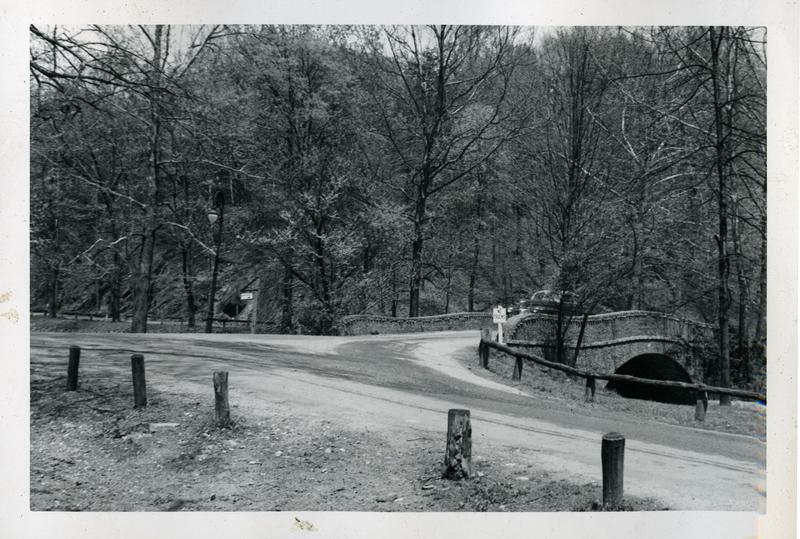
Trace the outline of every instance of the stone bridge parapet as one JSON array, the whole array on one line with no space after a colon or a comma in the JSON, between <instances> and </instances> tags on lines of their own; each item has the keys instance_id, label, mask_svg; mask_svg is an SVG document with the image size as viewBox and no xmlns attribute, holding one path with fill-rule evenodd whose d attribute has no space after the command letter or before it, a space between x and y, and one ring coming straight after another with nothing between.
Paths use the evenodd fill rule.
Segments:
<instances>
[{"instance_id":1,"label":"stone bridge parapet","mask_svg":"<svg viewBox=\"0 0 800 539\"><path fill-rule=\"evenodd\" d=\"M647 311L622 311L588 316L577 360L574 366L604 373L613 373L625 362L638 355L653 353L669 356L680 364L695 381L703 381L703 366L696 351L697 347L706 345L715 338L715 326L686 319L663 313ZM555 360L557 314L527 313L510 318L506 325L505 330L507 345L540 349L547 359ZM566 325L564 332L564 350L568 358L573 358L583 320L583 315L565 316L561 323Z\"/></svg>"}]
</instances>

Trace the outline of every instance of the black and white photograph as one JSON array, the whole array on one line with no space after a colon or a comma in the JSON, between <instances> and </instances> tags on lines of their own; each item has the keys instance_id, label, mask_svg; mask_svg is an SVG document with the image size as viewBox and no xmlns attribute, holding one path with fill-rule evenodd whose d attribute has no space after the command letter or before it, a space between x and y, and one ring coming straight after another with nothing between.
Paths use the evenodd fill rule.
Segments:
<instances>
[{"instance_id":1,"label":"black and white photograph","mask_svg":"<svg viewBox=\"0 0 800 539\"><path fill-rule=\"evenodd\" d=\"M796 252L776 252L772 162L767 143L773 113L771 28L765 24L539 24L355 23L246 22L237 23L27 21L27 182L4 190L25 203L28 288L0 295L2 317L26 328L25 383L26 431L25 507L30 517L164 514L283 514L291 533L334 532L315 517L397 513L489 522L500 515L637 519L641 526L695 521L706 514L740 519L742 536L759 536L770 498L794 498L795 491L767 480L768 423L796 434L793 409L777 411L773 396L794 395L795 361L784 352L796 343L796 328L775 332L775 293L797 294L796 282L775 278L782 256L796 279ZM786 448L787 472L796 472L794 448ZM701 536L719 536L710 523Z\"/></svg>"}]
</instances>

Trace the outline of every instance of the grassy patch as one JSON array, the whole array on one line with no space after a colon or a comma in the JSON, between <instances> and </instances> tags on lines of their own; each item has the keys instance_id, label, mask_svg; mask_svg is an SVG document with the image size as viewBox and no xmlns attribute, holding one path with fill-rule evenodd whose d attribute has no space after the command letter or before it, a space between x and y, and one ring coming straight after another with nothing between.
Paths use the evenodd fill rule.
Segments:
<instances>
[{"instance_id":1,"label":"grassy patch","mask_svg":"<svg viewBox=\"0 0 800 539\"><path fill-rule=\"evenodd\" d=\"M710 430L751 436L766 441L766 408L750 402L734 400L733 406L720 407L718 402L710 401L704 422L695 421L694 406L671 404L621 397L616 392L606 390L604 381L598 381L594 403L584 403L585 379L572 376L525 361L521 381L512 381L515 359L505 354L492 349L488 370L478 367L477 352L466 352L457 359L464 365L470 367L473 373L519 389L540 398L545 406L573 409L582 413L605 413L624 414L648 420Z\"/></svg>"}]
</instances>

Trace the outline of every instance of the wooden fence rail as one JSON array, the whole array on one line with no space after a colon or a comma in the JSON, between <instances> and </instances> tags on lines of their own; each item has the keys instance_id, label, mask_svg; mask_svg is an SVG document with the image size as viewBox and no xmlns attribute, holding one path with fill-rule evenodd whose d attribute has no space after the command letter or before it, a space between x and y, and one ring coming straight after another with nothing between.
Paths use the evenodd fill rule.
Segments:
<instances>
[{"instance_id":1,"label":"wooden fence rail","mask_svg":"<svg viewBox=\"0 0 800 539\"><path fill-rule=\"evenodd\" d=\"M730 388L719 387L702 384L694 384L682 382L657 380L635 377L630 375L593 373L588 371L549 361L531 354L519 351L508 346L489 340L482 339L479 346L493 348L519 359L524 359L543 366L588 379L597 379L610 381L629 382L665 387L677 388L696 391L700 393L704 392L728 395L739 398L760 401L766 404L766 396L755 392Z\"/></svg>"},{"instance_id":2,"label":"wooden fence rail","mask_svg":"<svg viewBox=\"0 0 800 539\"><path fill-rule=\"evenodd\" d=\"M604 348L628 344L634 344L644 342L661 342L681 345L685 346L689 344L686 340L680 337L676 337L659 335L638 335L636 336L626 337L586 343L581 343L581 350ZM546 341L528 341L510 340L505 344L527 348L540 348L553 347L555 345ZM574 348L574 345L566 344L564 345L569 348Z\"/></svg>"}]
</instances>

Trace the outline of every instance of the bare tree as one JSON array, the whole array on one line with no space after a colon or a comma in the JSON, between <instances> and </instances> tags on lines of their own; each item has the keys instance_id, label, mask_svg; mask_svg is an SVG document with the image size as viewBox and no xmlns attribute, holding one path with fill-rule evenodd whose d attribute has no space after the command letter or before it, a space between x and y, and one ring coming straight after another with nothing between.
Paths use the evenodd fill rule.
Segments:
<instances>
[{"instance_id":1,"label":"bare tree","mask_svg":"<svg viewBox=\"0 0 800 539\"><path fill-rule=\"evenodd\" d=\"M412 230L409 288L409 316L418 316L420 312L420 291L423 281L424 245L431 216L428 211L431 200L461 180L494 155L513 132L519 121L518 111L509 104L509 87L519 60L515 44L518 31L508 28L473 27L440 25L425 27L390 27L370 39L370 69L365 73L375 107L379 110L382 131L397 161L397 167L401 172L394 186L406 202Z\"/></svg>"},{"instance_id":2,"label":"bare tree","mask_svg":"<svg viewBox=\"0 0 800 539\"><path fill-rule=\"evenodd\" d=\"M139 241L136 260L132 267L133 279L132 332L147 332L147 318L151 300L151 284L157 232L165 220L161 214L164 197L166 112L175 101L188 98L189 94L181 84L181 80L217 35L217 27L194 29L188 42L181 36L173 36L171 26L104 27L95 25L75 31L64 30L51 36L31 24L30 31L35 40L53 47L52 63L45 63L33 47L30 65L35 80L44 80L59 91L67 80L83 87L82 99L92 106L99 97L109 93L118 95L119 99L106 101L120 117L131 118L138 127L147 150L131 167L144 176L139 189L134 190L135 195L126 197L103 186L94 185L106 192L133 202L140 212L140 228L135 235Z\"/></svg>"}]
</instances>

